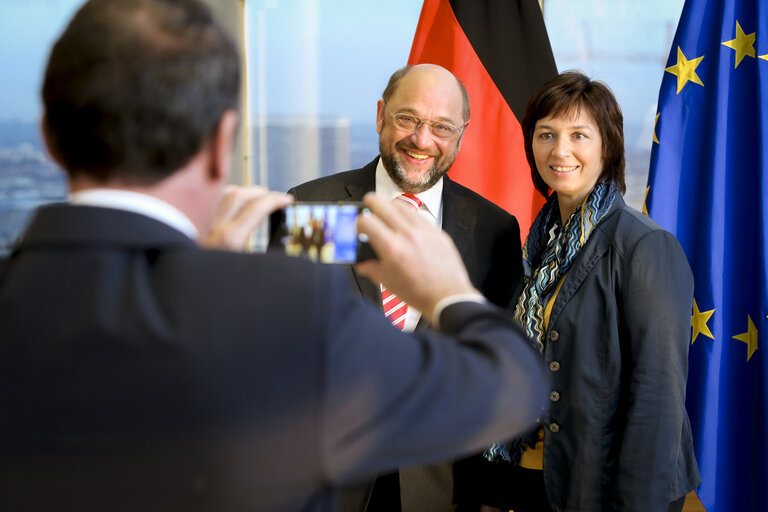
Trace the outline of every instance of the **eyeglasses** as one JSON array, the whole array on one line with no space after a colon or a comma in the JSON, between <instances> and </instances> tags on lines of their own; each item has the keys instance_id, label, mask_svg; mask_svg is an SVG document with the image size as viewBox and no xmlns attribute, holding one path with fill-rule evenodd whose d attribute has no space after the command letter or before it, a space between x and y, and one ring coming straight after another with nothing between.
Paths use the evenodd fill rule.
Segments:
<instances>
[{"instance_id":1,"label":"eyeglasses","mask_svg":"<svg viewBox=\"0 0 768 512\"><path fill-rule=\"evenodd\" d=\"M424 124L429 126L432 135L440 139L449 139L457 137L466 125L466 123L459 128L449 123L431 120L409 113L393 113L384 101L384 105L391 116L396 127L403 131L411 133L416 131Z\"/></svg>"}]
</instances>

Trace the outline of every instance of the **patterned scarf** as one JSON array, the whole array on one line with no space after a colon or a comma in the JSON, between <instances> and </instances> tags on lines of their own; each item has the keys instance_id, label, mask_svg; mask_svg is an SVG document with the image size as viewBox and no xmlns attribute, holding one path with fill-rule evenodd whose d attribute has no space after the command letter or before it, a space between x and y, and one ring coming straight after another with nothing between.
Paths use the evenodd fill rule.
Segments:
<instances>
[{"instance_id":1,"label":"patterned scarf","mask_svg":"<svg viewBox=\"0 0 768 512\"><path fill-rule=\"evenodd\" d=\"M524 287L517 303L514 315L525 329L535 348L543 354L545 329L544 310L562 278L567 273L576 257L594 229L610 209L618 193L616 185L606 182L597 184L583 202L569 217L565 224L554 237L550 235L552 227L560 224L560 213L556 193L552 195L535 219L523 248L523 273ZM538 428L506 443L493 443L484 453L485 458L492 461L500 459L517 465L526 447L534 447L538 437Z\"/></svg>"}]
</instances>

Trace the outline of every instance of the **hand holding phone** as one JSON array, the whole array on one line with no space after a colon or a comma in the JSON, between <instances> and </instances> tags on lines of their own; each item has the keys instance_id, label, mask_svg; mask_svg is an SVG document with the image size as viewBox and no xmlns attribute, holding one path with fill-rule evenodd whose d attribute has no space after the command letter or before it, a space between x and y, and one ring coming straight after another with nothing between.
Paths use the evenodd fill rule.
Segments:
<instances>
[{"instance_id":1,"label":"hand holding phone","mask_svg":"<svg viewBox=\"0 0 768 512\"><path fill-rule=\"evenodd\" d=\"M241 186L229 185L225 190L207 232L202 232L198 243L204 248L237 251L243 251L247 250L248 243L255 229L273 212L283 208L293 201L293 197L287 194L271 191L264 187L258 186Z\"/></svg>"}]
</instances>

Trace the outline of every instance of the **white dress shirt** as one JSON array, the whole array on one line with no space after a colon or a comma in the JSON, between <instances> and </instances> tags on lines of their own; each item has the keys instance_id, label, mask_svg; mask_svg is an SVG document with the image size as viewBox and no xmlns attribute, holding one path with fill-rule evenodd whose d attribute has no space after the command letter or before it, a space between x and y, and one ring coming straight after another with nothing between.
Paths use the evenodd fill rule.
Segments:
<instances>
[{"instance_id":1,"label":"white dress shirt","mask_svg":"<svg viewBox=\"0 0 768 512\"><path fill-rule=\"evenodd\" d=\"M414 195L422 201L422 205L419 209L419 214L432 222L438 227L442 227L442 201L443 179L441 178L433 187L423 192ZM380 157L376 169L375 180L375 192L381 196L390 199L394 199L404 192L392 181L383 165ZM421 316L421 312L413 307L412 308L409 304L405 324L403 331L408 332L412 332L416 327Z\"/></svg>"}]
</instances>

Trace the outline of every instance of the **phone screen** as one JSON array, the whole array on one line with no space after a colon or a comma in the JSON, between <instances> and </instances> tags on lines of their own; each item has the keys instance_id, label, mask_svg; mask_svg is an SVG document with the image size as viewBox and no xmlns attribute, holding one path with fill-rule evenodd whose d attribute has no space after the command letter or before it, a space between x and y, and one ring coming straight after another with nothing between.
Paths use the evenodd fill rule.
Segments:
<instances>
[{"instance_id":1,"label":"phone screen","mask_svg":"<svg viewBox=\"0 0 768 512\"><path fill-rule=\"evenodd\" d=\"M368 253L358 236L356 226L357 217L363 209L362 203L333 203L297 202L284 209L278 234L280 244L286 255L303 257L322 263L343 263L350 264L361 260L361 255Z\"/></svg>"}]
</instances>

